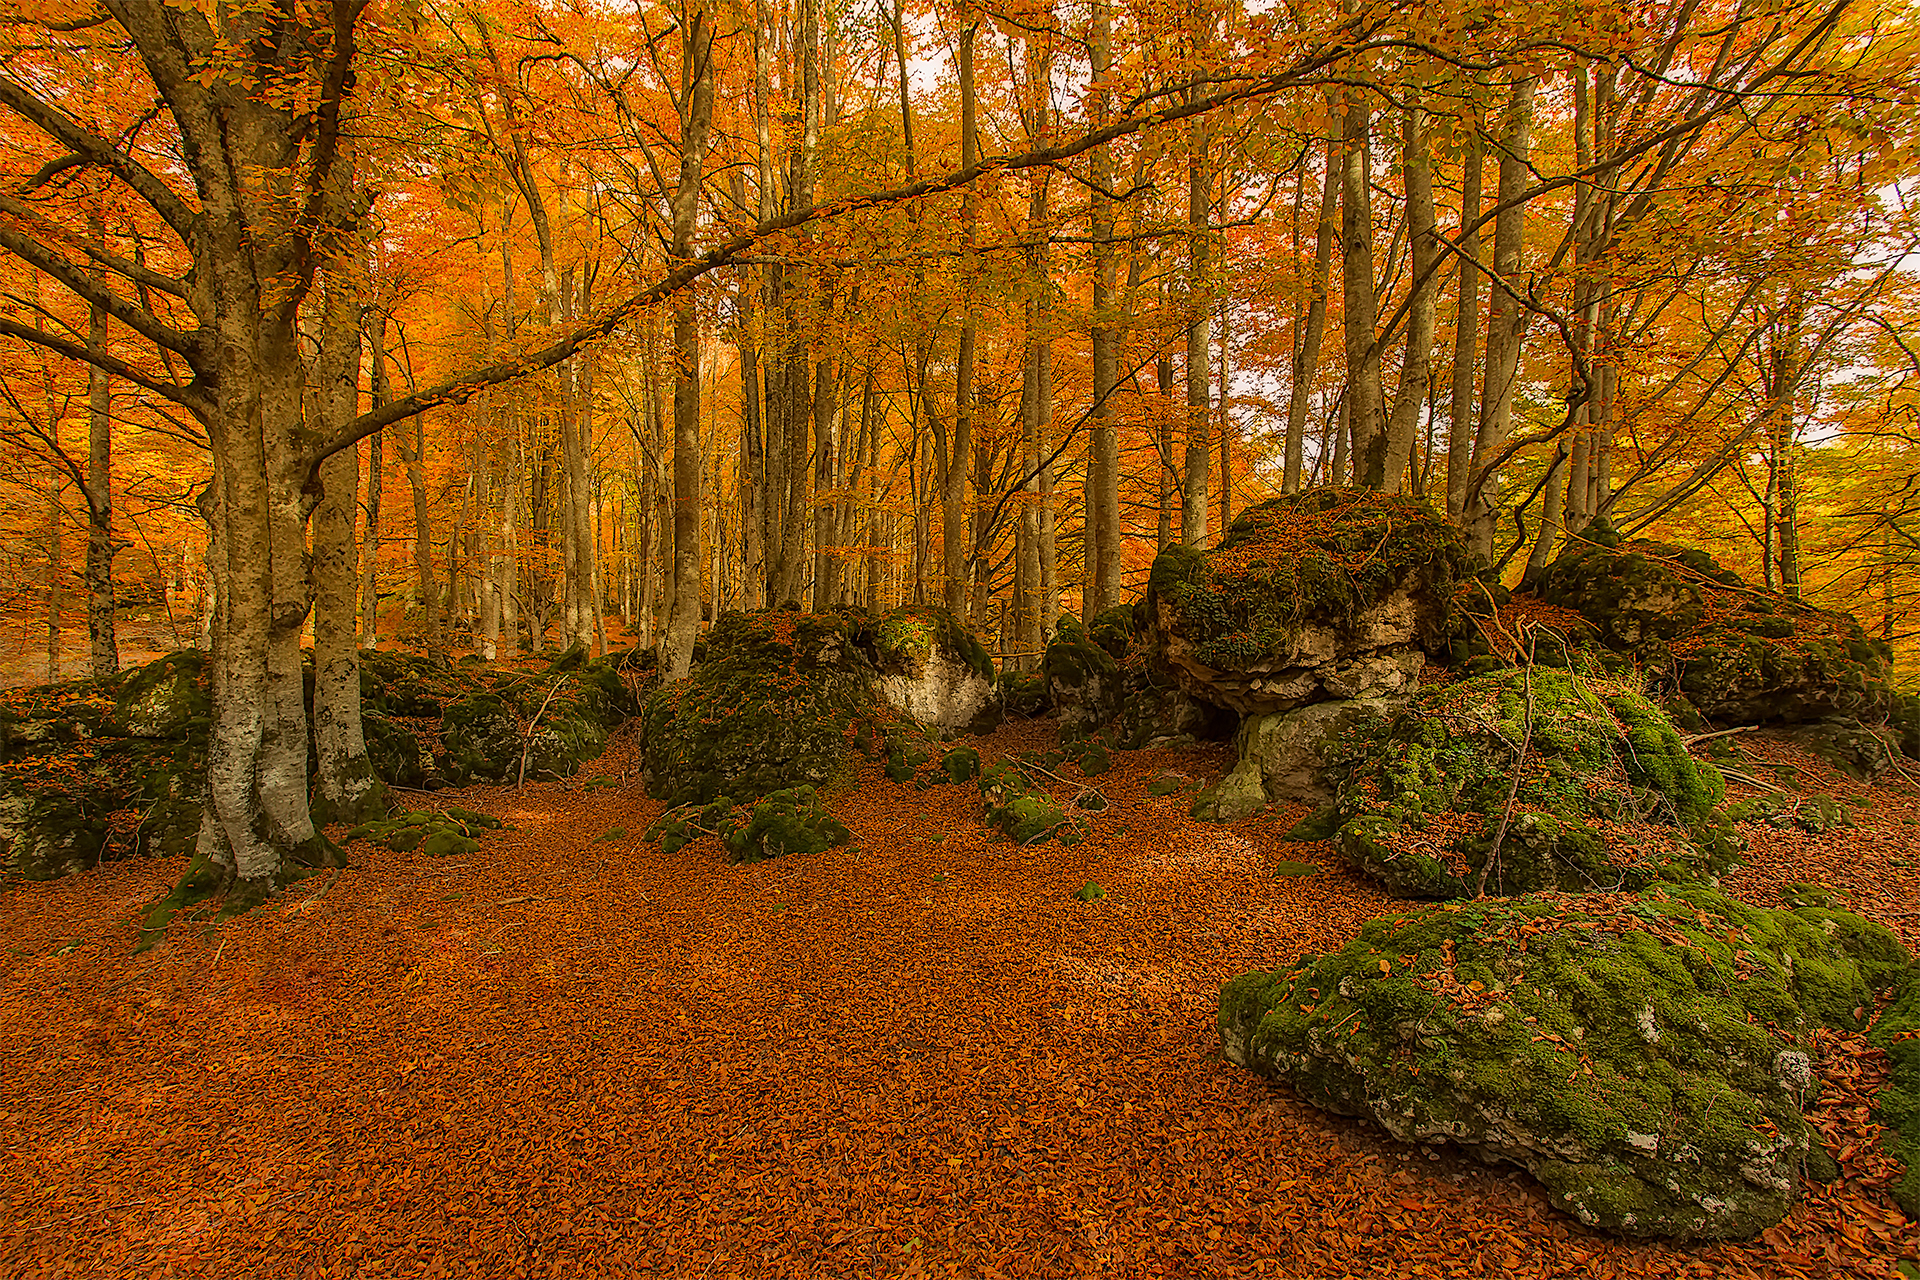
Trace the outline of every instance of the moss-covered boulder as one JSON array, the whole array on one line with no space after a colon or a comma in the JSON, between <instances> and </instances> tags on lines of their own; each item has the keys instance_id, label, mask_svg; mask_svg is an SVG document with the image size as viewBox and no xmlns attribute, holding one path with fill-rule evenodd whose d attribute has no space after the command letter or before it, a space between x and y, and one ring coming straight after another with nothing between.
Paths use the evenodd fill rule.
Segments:
<instances>
[{"instance_id":1,"label":"moss-covered boulder","mask_svg":"<svg viewBox=\"0 0 1920 1280\"><path fill-rule=\"evenodd\" d=\"M885 704L918 723L950 735L965 732L989 732L997 726L1003 713L992 657L978 639L944 607L909 604L881 616L871 627L875 693Z\"/></svg>"},{"instance_id":2,"label":"moss-covered boulder","mask_svg":"<svg viewBox=\"0 0 1920 1280\"><path fill-rule=\"evenodd\" d=\"M1887 1141L1892 1154L1907 1167L1892 1189L1895 1200L1909 1217L1920 1218L1920 966L1911 966L1900 979L1896 995L1879 1016L1867 1039L1889 1056L1890 1076L1875 1103L1879 1121L1889 1129Z\"/></svg>"},{"instance_id":3,"label":"moss-covered boulder","mask_svg":"<svg viewBox=\"0 0 1920 1280\"><path fill-rule=\"evenodd\" d=\"M1214 551L1170 546L1156 559L1149 579L1154 624L1165 661L1194 696L1247 715L1272 713L1324 699L1387 696L1412 688L1429 654L1442 652L1463 626L1454 609L1455 586L1468 567L1469 552L1456 530L1427 506L1407 499L1360 489L1323 488L1258 503L1236 519Z\"/></svg>"},{"instance_id":4,"label":"moss-covered boulder","mask_svg":"<svg viewBox=\"0 0 1920 1280\"><path fill-rule=\"evenodd\" d=\"M1329 803L1337 791L1338 779L1332 775L1337 761L1351 741L1380 727L1402 707L1402 699L1348 699L1311 704L1288 712L1251 716L1242 721L1235 738L1237 762L1228 775L1198 798L1193 809L1194 816L1216 822L1233 822L1253 814L1273 803Z\"/></svg>"},{"instance_id":5,"label":"moss-covered boulder","mask_svg":"<svg viewBox=\"0 0 1920 1280\"><path fill-rule=\"evenodd\" d=\"M1108 723L1119 711L1124 687L1121 667L1110 652L1089 638L1077 619L1069 614L1062 614L1045 651L1043 665L1049 697L1063 731L1070 735L1090 732Z\"/></svg>"},{"instance_id":6,"label":"moss-covered boulder","mask_svg":"<svg viewBox=\"0 0 1920 1280\"><path fill-rule=\"evenodd\" d=\"M372 822L361 824L347 831L342 838L343 843L364 840L400 852L417 850L428 857L460 856L478 852L483 832L502 828L501 819L451 804L441 809L400 812Z\"/></svg>"},{"instance_id":7,"label":"moss-covered boulder","mask_svg":"<svg viewBox=\"0 0 1920 1280\"><path fill-rule=\"evenodd\" d=\"M857 643L858 623L842 615L773 611L723 614L708 636L707 655L686 680L659 687L649 698L644 714L643 760L650 795L673 803L708 802L720 796L757 797L800 785L819 787L850 780L854 736L875 740L880 707L872 686L873 665Z\"/></svg>"},{"instance_id":8,"label":"moss-covered boulder","mask_svg":"<svg viewBox=\"0 0 1920 1280\"><path fill-rule=\"evenodd\" d=\"M686 803L667 811L648 828L647 837L658 842L663 852L672 855L702 836L716 836L727 852L729 863L751 864L790 854L814 854L847 841L852 833L825 805L811 786L802 786L776 791L741 804L724 795L705 803Z\"/></svg>"},{"instance_id":9,"label":"moss-covered boulder","mask_svg":"<svg viewBox=\"0 0 1920 1280\"><path fill-rule=\"evenodd\" d=\"M1793 1205L1813 1138L1801 1112L1818 1094L1809 1034L1819 1024L1858 1029L1906 958L1889 931L1846 913L1810 905L1778 910L1755 909L1704 887L1659 885L1638 894L1537 896L1426 908L1375 919L1341 950L1226 983L1217 1020L1227 1058L1290 1085L1304 1100L1331 1112L1373 1120L1401 1141L1457 1144L1482 1159L1521 1165L1545 1187L1554 1203L1590 1226L1631 1237L1745 1238L1781 1220Z\"/></svg>"},{"instance_id":10,"label":"moss-covered boulder","mask_svg":"<svg viewBox=\"0 0 1920 1280\"><path fill-rule=\"evenodd\" d=\"M120 683L112 717L126 735L143 738L167 738L184 736L196 720L205 722L211 711L206 654L195 649L168 654L125 675Z\"/></svg>"},{"instance_id":11,"label":"moss-covered boulder","mask_svg":"<svg viewBox=\"0 0 1920 1280\"><path fill-rule=\"evenodd\" d=\"M462 698L446 706L441 723L441 735L444 748L443 771L452 785L463 786L476 781L517 780L524 738L517 705L497 694L487 693Z\"/></svg>"},{"instance_id":12,"label":"moss-covered boulder","mask_svg":"<svg viewBox=\"0 0 1920 1280\"><path fill-rule=\"evenodd\" d=\"M1667 717L1640 693L1596 676L1538 668L1504 671L1423 691L1389 719L1356 726L1351 738L1325 748L1339 756L1343 779L1330 816L1343 857L1398 897L1430 898L1472 896L1485 876L1485 890L1506 895L1555 888L1571 891L1638 889L1659 878L1692 879L1726 867L1738 851L1738 837L1720 809L1725 783L1715 768L1692 760Z\"/></svg>"},{"instance_id":13,"label":"moss-covered boulder","mask_svg":"<svg viewBox=\"0 0 1920 1280\"><path fill-rule=\"evenodd\" d=\"M985 809L984 818L988 826L1003 833L1015 845L1034 845L1053 839L1064 845L1078 844L1089 830L1087 820L1079 814L1069 814L1013 761L1005 761L982 771L977 781Z\"/></svg>"},{"instance_id":14,"label":"moss-covered boulder","mask_svg":"<svg viewBox=\"0 0 1920 1280\"><path fill-rule=\"evenodd\" d=\"M392 785L413 789L425 788L429 778L430 756L423 752L417 738L404 726L379 714L363 711L361 719L363 736L368 752L369 761L379 779Z\"/></svg>"},{"instance_id":15,"label":"moss-covered boulder","mask_svg":"<svg viewBox=\"0 0 1920 1280\"><path fill-rule=\"evenodd\" d=\"M1882 724L1894 706L1889 649L1868 637L1852 615L1826 610L1746 583L1703 551L1647 540L1622 541L1604 524L1595 524L1564 550L1539 578L1534 590L1549 604L1579 611L1612 649L1631 654L1651 681L1674 686L1708 719L1722 724L1808 721L1837 716Z\"/></svg>"}]
</instances>

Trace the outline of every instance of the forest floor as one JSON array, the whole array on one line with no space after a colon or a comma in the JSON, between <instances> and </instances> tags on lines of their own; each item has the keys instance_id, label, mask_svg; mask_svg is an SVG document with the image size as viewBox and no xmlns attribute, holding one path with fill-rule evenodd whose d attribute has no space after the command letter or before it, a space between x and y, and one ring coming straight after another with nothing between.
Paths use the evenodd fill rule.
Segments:
<instances>
[{"instance_id":1,"label":"forest floor","mask_svg":"<svg viewBox=\"0 0 1920 1280\"><path fill-rule=\"evenodd\" d=\"M1824 1039L1829 1088L1816 1117L1847 1172L1757 1242L1690 1247L1627 1244L1594 1235L1551 1208L1525 1176L1401 1143L1320 1112L1221 1058L1212 1019L1222 979L1339 944L1392 903L1344 870L1327 846L1283 844L1287 811L1223 828L1188 821L1185 797L1149 798L1145 783L1168 768L1211 779L1226 762L1221 751L1119 753L1097 785L1113 802L1082 846L1019 849L988 839L971 786L918 790L871 775L836 805L855 839L820 855L729 868L709 839L664 857L640 834L660 809L640 789L623 739L580 780L439 794L507 819L475 855L442 861L355 844L347 872L304 882L271 907L213 929L180 923L154 951L130 958L137 913L180 869L136 860L57 882L0 887L0 1274L10 1277L681 1276L1883 1276L1920 1250L1920 1230L1891 1204L1866 1108L1881 1059L1851 1035ZM1918 943L1920 793L1904 783L1871 790L1860 828L1817 838L1761 831L1731 890L1768 905L1786 881L1822 878ZM983 741L988 757L1043 745L1051 727L1028 722ZM1282 859L1318 864L1313 875L1275 875ZM1810 779L1842 794L1864 791L1812 769ZM1072 895L1091 879L1107 896L1084 904Z\"/></svg>"}]
</instances>

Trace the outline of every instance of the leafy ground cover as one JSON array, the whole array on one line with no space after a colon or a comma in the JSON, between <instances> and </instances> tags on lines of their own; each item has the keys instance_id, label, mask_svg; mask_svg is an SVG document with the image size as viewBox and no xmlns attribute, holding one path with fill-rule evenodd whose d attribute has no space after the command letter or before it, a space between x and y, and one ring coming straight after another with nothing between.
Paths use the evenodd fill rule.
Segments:
<instances>
[{"instance_id":1,"label":"leafy ground cover","mask_svg":"<svg viewBox=\"0 0 1920 1280\"><path fill-rule=\"evenodd\" d=\"M1886 1195L1893 1176L1868 1109L1886 1062L1856 1034L1822 1033L1829 1090L1813 1117L1845 1171L1756 1242L1684 1249L1604 1239L1555 1211L1525 1177L1379 1137L1221 1060L1212 1021L1221 978L1338 945L1395 903L1345 870L1330 846L1282 842L1298 807L1223 828L1188 820L1189 796L1148 792L1167 771L1218 777L1222 752L1115 752L1084 842L1015 847L985 829L975 787L891 783L869 762L855 792L831 799L853 838L823 851L735 868L710 838L665 855L642 834L665 806L646 798L619 739L580 779L435 794L508 823L452 858L353 845L354 869L296 886L281 903L208 931L179 923L153 951L129 959L140 906L170 885L177 864L129 860L56 883L0 887L0 1275L23 1277L670 1276L1881 1276L1920 1251L1920 1230ZM1744 900L1774 906L1787 882L1823 878L1861 910L1920 943L1920 804L1902 779L1870 791L1763 737L1741 736L1742 770L1760 780L1795 775L1856 805L1859 826L1820 835L1755 826L1749 865L1724 882ZM1047 725L1018 721L979 743L985 763L1053 746ZM1062 805L1086 781L1059 782Z\"/></svg>"}]
</instances>

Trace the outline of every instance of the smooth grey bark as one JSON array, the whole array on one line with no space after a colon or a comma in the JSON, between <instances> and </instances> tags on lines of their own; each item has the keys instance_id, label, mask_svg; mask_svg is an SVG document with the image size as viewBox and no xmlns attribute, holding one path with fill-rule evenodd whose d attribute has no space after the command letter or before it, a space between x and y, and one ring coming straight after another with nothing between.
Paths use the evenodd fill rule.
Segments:
<instances>
[{"instance_id":1,"label":"smooth grey bark","mask_svg":"<svg viewBox=\"0 0 1920 1280\"><path fill-rule=\"evenodd\" d=\"M1326 144L1323 183L1320 199L1310 291L1303 318L1298 321L1300 331L1291 378L1283 476L1283 492L1298 492L1304 483L1304 445L1306 420L1325 331L1332 253L1339 231L1339 198L1342 169L1342 132L1336 118Z\"/></svg>"},{"instance_id":2,"label":"smooth grey bark","mask_svg":"<svg viewBox=\"0 0 1920 1280\"><path fill-rule=\"evenodd\" d=\"M118 673L119 665L115 620L113 561L116 549L113 535L111 395L108 373L98 365L88 366L88 458L83 494L88 512L85 575L91 675L98 680ZM90 353L105 354L108 340L108 315L98 303L89 307L87 342ZM104 250L105 228L96 214L89 218L89 236Z\"/></svg>"},{"instance_id":3,"label":"smooth grey bark","mask_svg":"<svg viewBox=\"0 0 1920 1280\"><path fill-rule=\"evenodd\" d=\"M1462 251L1459 260L1449 422L1446 506L1450 521L1463 526L1473 458L1473 392L1480 318L1478 261L1480 253L1479 219L1483 180L1484 142L1477 129L1470 134L1462 163L1462 197L1459 233L1456 240Z\"/></svg>"},{"instance_id":4,"label":"smooth grey bark","mask_svg":"<svg viewBox=\"0 0 1920 1280\"><path fill-rule=\"evenodd\" d=\"M943 459L943 483L941 496L944 604L958 619L967 620L972 602L969 577L973 562L966 490L972 469L974 417L974 365L978 326L969 258L962 258L962 319L956 352L954 417L948 455ZM961 29L957 52L960 95L960 148L963 169L977 161L976 104L974 54L979 21L970 22ZM976 230L978 200L971 185L962 192L961 220L964 251L971 253Z\"/></svg>"},{"instance_id":5,"label":"smooth grey bark","mask_svg":"<svg viewBox=\"0 0 1920 1280\"><path fill-rule=\"evenodd\" d=\"M1350 85L1344 93L1341 213L1342 273L1342 324L1347 366L1346 402L1354 475L1359 484L1377 489L1385 486L1385 432L1381 418L1382 382L1380 358L1376 343L1377 299L1374 266L1371 191L1371 104L1365 89Z\"/></svg>"},{"instance_id":6,"label":"smooth grey bark","mask_svg":"<svg viewBox=\"0 0 1920 1280\"><path fill-rule=\"evenodd\" d=\"M1188 126L1188 202L1189 276L1186 301L1186 441L1180 539L1185 546L1200 548L1209 545L1209 498L1212 455L1209 363L1213 304L1212 289L1211 174L1207 165L1212 133L1205 116L1196 116ZM1197 101L1202 89L1198 80L1188 87L1188 101Z\"/></svg>"},{"instance_id":7,"label":"smooth grey bark","mask_svg":"<svg viewBox=\"0 0 1920 1280\"><path fill-rule=\"evenodd\" d=\"M1511 435L1513 399L1516 387L1526 312L1507 289L1493 288L1489 300L1484 378L1467 501L1469 547L1490 564L1493 558L1495 537L1502 498L1494 461ZM1534 94L1537 81L1527 76L1512 85L1502 133L1498 197L1502 211L1496 216L1492 269L1496 279L1511 284L1516 281L1522 263L1525 209L1520 197L1532 175L1528 161Z\"/></svg>"},{"instance_id":8,"label":"smooth grey bark","mask_svg":"<svg viewBox=\"0 0 1920 1280\"><path fill-rule=\"evenodd\" d=\"M1121 581L1118 500L1118 442L1113 400L1118 384L1119 353L1115 263L1113 252L1113 155L1108 145L1093 149L1089 162L1093 188L1089 208L1090 235L1093 242L1090 347L1093 402L1088 416L1090 436L1085 483L1083 611L1088 617L1118 603ZM1105 124L1110 114L1111 34L1111 0L1092 0L1090 119L1096 129Z\"/></svg>"},{"instance_id":9,"label":"smooth grey bark","mask_svg":"<svg viewBox=\"0 0 1920 1280\"><path fill-rule=\"evenodd\" d=\"M1440 255L1423 109L1417 103L1403 110L1403 171L1408 210L1411 276L1416 283L1408 305L1405 347L1396 395L1387 423L1384 467L1380 487L1394 492L1402 489L1410 464L1421 411L1427 402L1438 298L1437 265Z\"/></svg>"},{"instance_id":10,"label":"smooth grey bark","mask_svg":"<svg viewBox=\"0 0 1920 1280\"><path fill-rule=\"evenodd\" d=\"M668 620L664 666L667 680L679 681L688 675L702 611L702 587L699 562L700 514L703 462L700 434L699 337L694 291L685 289L674 296L673 492L673 603ZM713 102L712 32L710 12L705 0L698 0L682 13L681 104L681 166L672 205L671 257L677 261L690 260Z\"/></svg>"},{"instance_id":11,"label":"smooth grey bark","mask_svg":"<svg viewBox=\"0 0 1920 1280\"><path fill-rule=\"evenodd\" d=\"M390 807L384 787L368 758L361 715L360 667L356 647L357 544L354 527L360 474L356 449L337 450L320 468L322 494L312 516L314 685L313 730L317 770L310 805L315 822L359 823L384 814ZM357 416L361 336L358 293L351 283L352 266L334 261L326 269L310 402L320 430L328 434Z\"/></svg>"}]
</instances>

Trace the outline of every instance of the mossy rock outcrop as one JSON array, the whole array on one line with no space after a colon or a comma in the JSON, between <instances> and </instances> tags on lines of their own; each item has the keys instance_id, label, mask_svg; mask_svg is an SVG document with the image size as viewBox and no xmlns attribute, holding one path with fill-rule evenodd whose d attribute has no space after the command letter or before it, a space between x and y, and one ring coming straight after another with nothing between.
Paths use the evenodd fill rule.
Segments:
<instances>
[{"instance_id":1,"label":"mossy rock outcrop","mask_svg":"<svg viewBox=\"0 0 1920 1280\"><path fill-rule=\"evenodd\" d=\"M1361 489L1322 488L1269 500L1249 508L1232 523L1218 548L1208 551L1170 545L1153 562L1148 595L1161 658L1193 697L1248 715L1273 713L1325 699L1388 696L1413 688L1429 654L1442 653L1464 626L1455 604L1456 588L1467 571L1470 555L1458 532L1431 509L1412 500Z\"/></svg>"},{"instance_id":2,"label":"mossy rock outcrop","mask_svg":"<svg viewBox=\"0 0 1920 1280\"><path fill-rule=\"evenodd\" d=\"M1353 738L1334 747L1344 779L1327 821L1347 861L1398 897L1445 898L1473 895L1504 821L1505 831L1484 885L1489 892L1511 894L1553 888L1571 891L1638 889L1657 879L1696 879L1730 865L1740 848L1737 834L1719 808L1726 793L1719 771L1691 759L1667 717L1640 693L1597 677L1539 668L1503 671L1423 691L1389 719L1356 729Z\"/></svg>"},{"instance_id":3,"label":"mossy rock outcrop","mask_svg":"<svg viewBox=\"0 0 1920 1280\"><path fill-rule=\"evenodd\" d=\"M206 721L211 709L207 654L193 649L165 655L153 662L124 674L116 697L113 717L126 735L141 738L172 738L187 735L195 721Z\"/></svg>"},{"instance_id":4,"label":"mossy rock outcrop","mask_svg":"<svg viewBox=\"0 0 1920 1280\"><path fill-rule=\"evenodd\" d=\"M978 786L984 803L986 824L1017 845L1036 845L1051 839L1065 845L1078 844L1088 831L1088 820L1079 814L1069 814L1044 790L1035 784L1015 761L1005 761L983 771L978 777Z\"/></svg>"},{"instance_id":5,"label":"mossy rock outcrop","mask_svg":"<svg viewBox=\"0 0 1920 1280\"><path fill-rule=\"evenodd\" d=\"M1042 664L1049 697L1063 731L1070 735L1090 732L1108 723L1119 711L1125 686L1121 666L1110 652L1090 638L1074 615L1062 614L1045 652Z\"/></svg>"},{"instance_id":6,"label":"mossy rock outcrop","mask_svg":"<svg viewBox=\"0 0 1920 1280\"><path fill-rule=\"evenodd\" d=\"M163 856L190 851L197 834L204 787L208 719L201 655L171 655L105 680L78 680L8 691L0 699L0 815L0 866L25 879L53 879L134 854ZM142 734L130 736L129 718Z\"/></svg>"},{"instance_id":7,"label":"mossy rock outcrop","mask_svg":"<svg viewBox=\"0 0 1920 1280\"><path fill-rule=\"evenodd\" d=\"M705 834L717 837L727 852L729 863L751 864L790 854L813 854L848 841L851 831L823 804L812 786L782 789L740 804L725 795L706 803L688 803L667 811L648 828L647 837L658 842L663 852L672 855Z\"/></svg>"},{"instance_id":8,"label":"mossy rock outcrop","mask_svg":"<svg viewBox=\"0 0 1920 1280\"><path fill-rule=\"evenodd\" d=\"M1888 1055L1891 1073L1876 1102L1877 1117L1889 1130L1887 1142L1892 1154L1906 1166L1903 1176L1892 1188L1893 1197L1909 1217L1920 1218L1920 965L1910 966L1901 979L1894 999L1886 1006L1869 1034L1868 1041Z\"/></svg>"},{"instance_id":9,"label":"mossy rock outcrop","mask_svg":"<svg viewBox=\"0 0 1920 1280\"><path fill-rule=\"evenodd\" d=\"M857 642L861 621L844 615L772 611L723 614L707 637L707 655L686 680L659 687L648 699L644 713L643 761L650 795L674 804L707 803L721 796L756 797L797 786L823 787L851 780L853 737L879 742L880 705L873 688L873 664Z\"/></svg>"},{"instance_id":10,"label":"mossy rock outcrop","mask_svg":"<svg viewBox=\"0 0 1920 1280\"><path fill-rule=\"evenodd\" d=\"M427 811L404 811L379 820L358 825L345 833L341 842L348 843L363 839L394 851L419 851L427 857L459 856L479 852L481 834L502 828L503 824L498 818L457 806Z\"/></svg>"},{"instance_id":11,"label":"mossy rock outcrop","mask_svg":"<svg viewBox=\"0 0 1920 1280\"><path fill-rule=\"evenodd\" d=\"M1890 932L1849 913L1808 905L1770 911L1751 907L1704 887L1661 885L1636 894L1535 896L1427 908L1375 919L1341 950L1226 983L1217 1020L1227 1058L1287 1084L1315 1107L1374 1121L1400 1141L1456 1144L1480 1158L1522 1166L1545 1187L1553 1203L1592 1227L1631 1237L1748 1238L1781 1220L1793 1205L1814 1138L1801 1112L1819 1093L1809 1035L1819 1025L1858 1029L1907 959Z\"/></svg>"},{"instance_id":12,"label":"mossy rock outcrop","mask_svg":"<svg viewBox=\"0 0 1920 1280\"><path fill-rule=\"evenodd\" d=\"M1826 610L1746 583L1703 551L1647 540L1622 541L1604 523L1596 522L1540 575L1534 590L1549 604L1579 611L1612 649L1633 655L1652 681L1672 684L1703 716L1719 724L1759 724L1843 717L1875 724L1884 723L1895 704L1888 647L1869 638L1852 615Z\"/></svg>"},{"instance_id":13,"label":"mossy rock outcrop","mask_svg":"<svg viewBox=\"0 0 1920 1280\"><path fill-rule=\"evenodd\" d=\"M1269 804L1304 802L1323 806L1335 797L1339 780L1333 775L1349 742L1380 727L1404 705L1403 699L1349 699L1311 704L1288 712L1251 716L1242 721L1235 738L1237 763L1223 780L1200 795L1193 807L1193 816L1216 822L1234 822L1265 809Z\"/></svg>"},{"instance_id":14,"label":"mossy rock outcrop","mask_svg":"<svg viewBox=\"0 0 1920 1280\"><path fill-rule=\"evenodd\" d=\"M922 725L948 734L989 732L999 724L1003 711L992 657L978 639L945 608L927 605L906 605L876 619L871 629L875 692L885 704Z\"/></svg>"}]
</instances>

